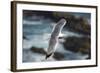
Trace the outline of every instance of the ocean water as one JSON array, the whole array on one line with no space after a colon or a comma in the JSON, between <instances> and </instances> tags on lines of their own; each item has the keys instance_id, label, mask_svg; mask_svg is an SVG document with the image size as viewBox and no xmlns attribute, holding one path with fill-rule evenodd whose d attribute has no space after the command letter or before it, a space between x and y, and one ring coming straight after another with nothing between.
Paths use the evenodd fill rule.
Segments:
<instances>
[{"instance_id":1,"label":"ocean water","mask_svg":"<svg viewBox=\"0 0 100 73\"><path fill-rule=\"evenodd\" d=\"M23 58L23 62L39 62L44 60L45 58L45 54L37 53L38 52L33 52L29 49L32 47L36 47L37 49L39 48L43 48L44 51L46 51L48 47L50 36L53 28L56 23L52 21L53 20L46 18L48 19L46 19L42 18L44 19L29 21L30 20L25 20L24 18L23 23L23 37L24 35L25 39L23 39L23 56L22 56ZM61 60L82 60L88 57L88 55L84 55L80 53L74 53L70 51L64 49L64 48L62 44L62 42L66 41L64 39L60 39L57 46L56 52L60 53L64 55L64 58ZM65 29L64 28L59 36L62 37L67 37L71 36L82 37L82 35L72 32L68 31ZM55 61L56 59L52 57L53 58L51 58L47 61Z\"/></svg>"}]
</instances>

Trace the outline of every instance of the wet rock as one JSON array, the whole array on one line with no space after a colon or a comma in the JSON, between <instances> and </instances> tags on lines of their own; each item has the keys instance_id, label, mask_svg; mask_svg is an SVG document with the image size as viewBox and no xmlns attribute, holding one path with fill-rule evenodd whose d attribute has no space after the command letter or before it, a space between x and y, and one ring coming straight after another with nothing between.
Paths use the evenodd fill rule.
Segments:
<instances>
[{"instance_id":1,"label":"wet rock","mask_svg":"<svg viewBox=\"0 0 100 73\"><path fill-rule=\"evenodd\" d=\"M46 53L43 48L32 47L29 49L33 52L41 54L46 55Z\"/></svg>"},{"instance_id":2,"label":"wet rock","mask_svg":"<svg viewBox=\"0 0 100 73\"><path fill-rule=\"evenodd\" d=\"M64 58L64 54L57 52L55 52L53 56L56 60L63 60Z\"/></svg>"},{"instance_id":3,"label":"wet rock","mask_svg":"<svg viewBox=\"0 0 100 73\"><path fill-rule=\"evenodd\" d=\"M72 51L73 52L79 52L83 54L89 54L90 56L90 51L91 47L90 38L86 37L70 37L66 38L66 40L63 44L65 49L68 50Z\"/></svg>"},{"instance_id":4,"label":"wet rock","mask_svg":"<svg viewBox=\"0 0 100 73\"><path fill-rule=\"evenodd\" d=\"M67 20L67 25L64 27L68 30L71 31L82 34L86 35L90 35L91 29L91 27L89 23L88 24L88 20L82 17L76 18L77 17L73 17L65 19Z\"/></svg>"}]
</instances>

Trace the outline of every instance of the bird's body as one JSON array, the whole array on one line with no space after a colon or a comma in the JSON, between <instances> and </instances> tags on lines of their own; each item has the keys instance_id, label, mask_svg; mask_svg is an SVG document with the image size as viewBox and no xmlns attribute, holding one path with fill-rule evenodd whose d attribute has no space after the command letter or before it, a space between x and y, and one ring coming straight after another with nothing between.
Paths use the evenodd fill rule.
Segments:
<instances>
[{"instance_id":1,"label":"bird's body","mask_svg":"<svg viewBox=\"0 0 100 73\"><path fill-rule=\"evenodd\" d=\"M47 59L55 53L53 52L55 52L58 41L59 35L60 34L62 29L66 23L66 20L65 19L61 19L55 26L53 29L53 32L52 30L51 36L49 41L49 45L47 49L47 53L46 58Z\"/></svg>"}]
</instances>

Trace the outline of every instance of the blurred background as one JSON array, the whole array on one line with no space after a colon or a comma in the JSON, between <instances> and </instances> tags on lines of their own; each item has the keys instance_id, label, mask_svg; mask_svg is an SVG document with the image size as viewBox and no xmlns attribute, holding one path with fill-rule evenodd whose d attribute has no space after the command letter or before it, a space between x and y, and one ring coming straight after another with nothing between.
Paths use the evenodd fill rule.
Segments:
<instances>
[{"instance_id":1,"label":"blurred background","mask_svg":"<svg viewBox=\"0 0 100 73\"><path fill-rule=\"evenodd\" d=\"M91 14L89 13L85 13L67 12L61 12L43 11L39 11L27 10L23 10L23 56L23 62L38 62L43 61L46 55L46 51L48 47L50 37L52 30L55 25L60 19L65 18L67 22L60 34L59 36L59 40L56 51L55 50L54 56L50 59L47 61L55 61L72 60L78 60L91 59L91 22Z\"/></svg>"}]
</instances>

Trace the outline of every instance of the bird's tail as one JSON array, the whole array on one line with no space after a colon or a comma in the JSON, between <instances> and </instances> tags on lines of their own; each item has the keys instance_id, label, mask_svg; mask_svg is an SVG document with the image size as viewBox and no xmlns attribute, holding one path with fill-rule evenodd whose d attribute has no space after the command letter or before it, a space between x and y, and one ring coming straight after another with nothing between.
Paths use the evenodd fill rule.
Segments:
<instances>
[{"instance_id":1,"label":"bird's tail","mask_svg":"<svg viewBox=\"0 0 100 73\"><path fill-rule=\"evenodd\" d=\"M47 54L45 58L46 60L53 54L51 53L49 54Z\"/></svg>"}]
</instances>

